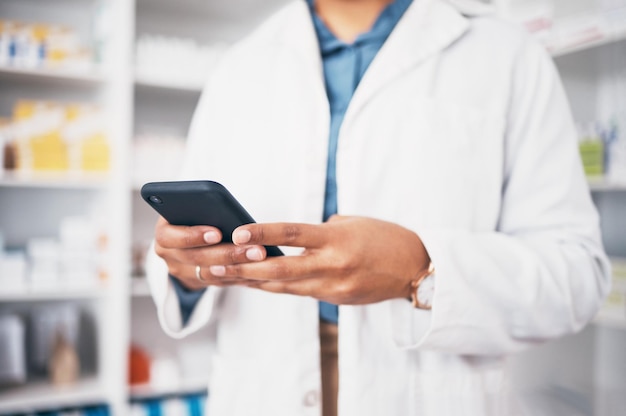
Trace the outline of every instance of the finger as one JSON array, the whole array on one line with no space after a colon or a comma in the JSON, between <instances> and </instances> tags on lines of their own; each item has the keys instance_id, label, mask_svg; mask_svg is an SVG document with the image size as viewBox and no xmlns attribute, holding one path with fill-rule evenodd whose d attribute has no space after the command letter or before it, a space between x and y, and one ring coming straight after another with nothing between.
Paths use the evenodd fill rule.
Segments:
<instances>
[{"instance_id":1,"label":"finger","mask_svg":"<svg viewBox=\"0 0 626 416\"><path fill-rule=\"evenodd\" d=\"M253 261L260 261L266 259L266 249L262 246L236 246L232 244L221 244L213 246L191 248L187 249L166 249L157 245L155 246L156 254L168 261L175 261L182 264L207 266L217 264L222 265L226 265L242 263Z\"/></svg>"},{"instance_id":2,"label":"finger","mask_svg":"<svg viewBox=\"0 0 626 416\"><path fill-rule=\"evenodd\" d=\"M172 225L162 218L160 218L155 228L155 239L158 244L165 248L183 248L200 247L209 245L218 244L222 239L222 234L218 228L209 226L178 226Z\"/></svg>"},{"instance_id":3,"label":"finger","mask_svg":"<svg viewBox=\"0 0 626 416\"><path fill-rule=\"evenodd\" d=\"M211 274L208 267L201 267L197 276L196 271L196 266L180 263L172 263L168 265L170 275L178 280L186 287L193 290L198 290L203 289L208 286L220 286L246 285L256 282L238 277L225 277L215 276Z\"/></svg>"},{"instance_id":4,"label":"finger","mask_svg":"<svg viewBox=\"0 0 626 416\"><path fill-rule=\"evenodd\" d=\"M269 292L281 294L289 294L299 296L310 296L319 299L320 293L324 291L320 285L324 283L318 279L301 279L303 280L287 281L259 281L254 283L250 283L246 286Z\"/></svg>"},{"instance_id":5,"label":"finger","mask_svg":"<svg viewBox=\"0 0 626 416\"><path fill-rule=\"evenodd\" d=\"M341 284L337 285L325 278L316 278L314 279L306 279L291 281L262 281L247 284L246 286L272 293L311 297L315 299L337 305L355 305L369 303L346 293Z\"/></svg>"},{"instance_id":6,"label":"finger","mask_svg":"<svg viewBox=\"0 0 626 416\"><path fill-rule=\"evenodd\" d=\"M213 266L209 268L211 273L216 276L227 277L239 277L252 280L271 281L284 281L305 279L323 276L325 268L319 265L316 256L306 256L290 256L269 258L260 262Z\"/></svg>"},{"instance_id":7,"label":"finger","mask_svg":"<svg viewBox=\"0 0 626 416\"><path fill-rule=\"evenodd\" d=\"M287 246L313 248L320 247L325 244L327 238L323 227L319 225L295 223L268 223L264 224L248 224L237 228L233 233L232 239L234 243L238 245L249 244L254 244L270 246Z\"/></svg>"}]
</instances>

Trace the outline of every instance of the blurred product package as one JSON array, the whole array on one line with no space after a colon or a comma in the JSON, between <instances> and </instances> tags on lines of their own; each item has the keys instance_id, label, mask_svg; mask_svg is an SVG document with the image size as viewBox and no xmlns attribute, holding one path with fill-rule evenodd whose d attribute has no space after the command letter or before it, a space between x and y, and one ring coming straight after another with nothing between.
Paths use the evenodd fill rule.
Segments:
<instances>
[{"instance_id":1,"label":"blurred product package","mask_svg":"<svg viewBox=\"0 0 626 416\"><path fill-rule=\"evenodd\" d=\"M110 170L110 143L107 136L103 114L97 107L85 104L64 104L52 102L22 100L14 106L12 123L4 125L1 133L4 138L5 169L13 168L21 172L72 172L76 173L93 172L104 172ZM7 157L13 161L9 166Z\"/></svg>"},{"instance_id":2,"label":"blurred product package","mask_svg":"<svg viewBox=\"0 0 626 416\"><path fill-rule=\"evenodd\" d=\"M53 355L56 340L62 337L66 343L76 350L78 349L80 333L80 323L81 313L77 306L69 303L43 306L34 309L31 314L31 338L29 349L30 356L29 361L33 370L38 373L43 374L47 374Z\"/></svg>"},{"instance_id":3,"label":"blurred product package","mask_svg":"<svg viewBox=\"0 0 626 416\"><path fill-rule=\"evenodd\" d=\"M0 20L0 65L28 68L60 68L72 71L87 71L91 69L94 61L92 51L80 38L76 31L64 26L42 23L31 23L8 20Z\"/></svg>"},{"instance_id":4,"label":"blurred product package","mask_svg":"<svg viewBox=\"0 0 626 416\"><path fill-rule=\"evenodd\" d=\"M144 34L139 37L136 44L136 77L142 81L167 83L203 86L211 71L226 49L226 44L200 45L192 38L183 38L159 35Z\"/></svg>"},{"instance_id":5,"label":"blurred product package","mask_svg":"<svg viewBox=\"0 0 626 416\"><path fill-rule=\"evenodd\" d=\"M624 133L626 132L626 113L623 114L624 119L620 121L614 117L609 123L599 126L599 135L604 147L604 175L610 182L626 184L626 137Z\"/></svg>"},{"instance_id":6,"label":"blurred product package","mask_svg":"<svg viewBox=\"0 0 626 416\"><path fill-rule=\"evenodd\" d=\"M34 291L56 289L88 289L96 287L108 277L106 261L107 248L105 231L93 220L88 217L67 217L60 220L59 233L59 238L46 237L29 239L26 248L29 269L28 278L29 289Z\"/></svg>"},{"instance_id":7,"label":"blurred product package","mask_svg":"<svg viewBox=\"0 0 626 416\"><path fill-rule=\"evenodd\" d=\"M0 156L0 160L2 163L0 166L0 177L7 171L16 169L17 161L16 162L17 154L16 144L13 139L12 130L13 125L11 120L2 118L4 119L0 119L0 146L2 146L2 151Z\"/></svg>"},{"instance_id":8,"label":"blurred product package","mask_svg":"<svg viewBox=\"0 0 626 416\"><path fill-rule=\"evenodd\" d=\"M10 251L0 252L0 293L7 294L18 292L22 292L26 288L27 265L26 255L23 251L14 250Z\"/></svg>"},{"instance_id":9,"label":"blurred product package","mask_svg":"<svg viewBox=\"0 0 626 416\"><path fill-rule=\"evenodd\" d=\"M148 353L141 347L137 345L131 345L129 350L128 363L129 368L128 373L128 383L130 386L143 385L147 385L150 381L150 374L151 359Z\"/></svg>"},{"instance_id":10,"label":"blurred product package","mask_svg":"<svg viewBox=\"0 0 626 416\"><path fill-rule=\"evenodd\" d=\"M74 287L81 284L81 282L95 282L100 278L98 256L98 241L99 235L96 225L86 217L67 217L61 221L59 233L61 250L60 261L60 271L65 280Z\"/></svg>"},{"instance_id":11,"label":"blurred product package","mask_svg":"<svg viewBox=\"0 0 626 416\"><path fill-rule=\"evenodd\" d=\"M611 258L613 277L611 291L607 297L599 313L600 317L621 321L626 318L626 259L622 258Z\"/></svg>"},{"instance_id":12,"label":"blurred product package","mask_svg":"<svg viewBox=\"0 0 626 416\"><path fill-rule=\"evenodd\" d=\"M26 351L24 322L17 316L13 315L0 316L0 387L10 385L20 384L25 382L27 377L25 351Z\"/></svg>"},{"instance_id":13,"label":"blurred product package","mask_svg":"<svg viewBox=\"0 0 626 416\"><path fill-rule=\"evenodd\" d=\"M181 344L177 346L177 360L180 366L181 377L185 380L205 380L208 385L208 376L212 371L212 360L208 360L204 358L207 354L207 346L205 342L190 342L181 343Z\"/></svg>"},{"instance_id":14,"label":"blurred product package","mask_svg":"<svg viewBox=\"0 0 626 416\"><path fill-rule=\"evenodd\" d=\"M605 158L604 156L605 146L601 136L597 131L595 124L590 124L584 127L579 127L579 149L585 173L589 178L597 178L602 176L605 172Z\"/></svg>"},{"instance_id":15,"label":"blurred product package","mask_svg":"<svg viewBox=\"0 0 626 416\"><path fill-rule=\"evenodd\" d=\"M178 177L183 161L185 145L185 138L168 135L146 134L136 136L133 142L133 181L138 184L142 184L150 181L169 180L173 180Z\"/></svg>"},{"instance_id":16,"label":"blurred product package","mask_svg":"<svg viewBox=\"0 0 626 416\"><path fill-rule=\"evenodd\" d=\"M513 20L519 23L535 36L551 50L556 51L573 48L592 42L601 41L625 29L626 0L509 0L505 6L504 14Z\"/></svg>"},{"instance_id":17,"label":"blurred product package","mask_svg":"<svg viewBox=\"0 0 626 416\"><path fill-rule=\"evenodd\" d=\"M612 258L613 278L613 284L612 288L625 294L626 296L626 258Z\"/></svg>"},{"instance_id":18,"label":"blurred product package","mask_svg":"<svg viewBox=\"0 0 626 416\"><path fill-rule=\"evenodd\" d=\"M603 46L598 52L600 59L598 66L601 76L598 83L596 100L598 109L597 116L600 121L598 125L598 130L605 147L605 174L608 181L614 183L626 184L626 70L626 55L623 48L623 42ZM626 6L624 8L624 22L626 22ZM626 27L623 32L626 33Z\"/></svg>"},{"instance_id":19,"label":"blurred product package","mask_svg":"<svg viewBox=\"0 0 626 416\"><path fill-rule=\"evenodd\" d=\"M78 380L80 376L80 361L76 347L66 340L64 332L58 329L55 334L53 350L51 358L48 363L48 376L53 385L60 386L75 384Z\"/></svg>"},{"instance_id":20,"label":"blurred product package","mask_svg":"<svg viewBox=\"0 0 626 416\"><path fill-rule=\"evenodd\" d=\"M603 122L589 123L583 127L579 127L579 147L585 173L590 180L607 180L611 183L622 184L626 184L626 136L623 134L626 127L626 118L622 121L612 117L610 122Z\"/></svg>"},{"instance_id":21,"label":"blurred product package","mask_svg":"<svg viewBox=\"0 0 626 416\"><path fill-rule=\"evenodd\" d=\"M131 408L130 416L147 416L156 415L179 416L201 416L205 414L204 409L206 405L207 395L199 393L197 394L190 394L183 397L167 397L145 400L137 400L132 403Z\"/></svg>"},{"instance_id":22,"label":"blurred product package","mask_svg":"<svg viewBox=\"0 0 626 416\"><path fill-rule=\"evenodd\" d=\"M58 237L32 237L27 241L24 249L7 249L3 247L1 232L0 235L0 294L9 294L27 291L37 292L37 291L89 289L99 288L108 278L108 257L107 232L105 226L91 217L76 216L61 218L59 225Z\"/></svg>"},{"instance_id":23,"label":"blurred product package","mask_svg":"<svg viewBox=\"0 0 626 416\"><path fill-rule=\"evenodd\" d=\"M175 357L165 354L156 353L151 357L150 368L150 386L156 389L174 389L178 388L182 385L182 381L180 367Z\"/></svg>"},{"instance_id":24,"label":"blurred product package","mask_svg":"<svg viewBox=\"0 0 626 416\"><path fill-rule=\"evenodd\" d=\"M5 245L4 236L0 230L0 294L6 294L23 291L25 286L27 265L26 256L23 250L15 250L7 251Z\"/></svg>"},{"instance_id":25,"label":"blurred product package","mask_svg":"<svg viewBox=\"0 0 626 416\"><path fill-rule=\"evenodd\" d=\"M102 404L104 405L81 407L72 407L60 409L50 410L42 412L33 413L29 413L25 415L19 415L22 416L108 416L113 415L108 404Z\"/></svg>"},{"instance_id":26,"label":"blurred product package","mask_svg":"<svg viewBox=\"0 0 626 416\"><path fill-rule=\"evenodd\" d=\"M32 289L49 289L56 288L59 284L59 269L60 247L58 241L52 238L31 238L27 244L27 251L29 263L29 282Z\"/></svg>"}]
</instances>

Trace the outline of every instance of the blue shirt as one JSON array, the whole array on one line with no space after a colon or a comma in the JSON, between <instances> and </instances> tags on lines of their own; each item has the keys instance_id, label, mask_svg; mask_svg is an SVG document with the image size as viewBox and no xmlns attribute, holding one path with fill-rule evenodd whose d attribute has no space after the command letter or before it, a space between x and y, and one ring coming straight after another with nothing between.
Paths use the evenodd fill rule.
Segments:
<instances>
[{"instance_id":1,"label":"blue shirt","mask_svg":"<svg viewBox=\"0 0 626 416\"><path fill-rule=\"evenodd\" d=\"M358 85L370 64L410 4L413 0L396 0L384 9L370 30L358 36L352 44L347 44L336 37L327 27L314 10L314 0L306 0L309 5L322 57L325 85L330 107L330 122L328 158L323 216L324 221L338 212L336 174L336 156L339 133L347 108ZM179 299L183 321L185 324L203 291L191 291L184 288L177 279L171 277ZM338 306L320 301L320 319L334 323L338 323Z\"/></svg>"},{"instance_id":2,"label":"blue shirt","mask_svg":"<svg viewBox=\"0 0 626 416\"><path fill-rule=\"evenodd\" d=\"M336 157L339 133L348 106L364 74L378 52L410 4L412 0L396 0L384 9L370 30L358 36L352 44L347 44L336 37L327 27L319 16L314 13L314 0L307 0L310 7L322 57L326 90L330 106L330 131L323 220L325 221L332 215L338 213L336 173ZM338 323L338 306L324 302L320 302L320 318L325 321L333 323Z\"/></svg>"}]
</instances>

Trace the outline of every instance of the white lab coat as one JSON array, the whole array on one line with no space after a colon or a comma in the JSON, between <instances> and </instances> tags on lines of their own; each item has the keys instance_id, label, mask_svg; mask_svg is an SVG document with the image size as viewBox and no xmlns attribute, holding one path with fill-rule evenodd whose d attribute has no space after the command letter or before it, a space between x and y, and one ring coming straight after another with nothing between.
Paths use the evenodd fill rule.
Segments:
<instances>
[{"instance_id":1,"label":"white lab coat","mask_svg":"<svg viewBox=\"0 0 626 416\"><path fill-rule=\"evenodd\" d=\"M580 330L593 317L609 285L609 268L599 236L599 223L580 164L574 126L560 81L548 54L519 29L443 0L415 0L367 71L352 99L340 132L337 157L338 213L373 217L397 223L419 233L437 269L433 312L415 310L407 300L397 299L364 306L339 306L339 416L423 415L516 415L511 399L505 357L528 346ZM225 185L259 222L320 222L322 216L329 131L329 109L316 37L305 1L297 1L286 6L228 54L207 84L192 124L183 178L217 180ZM182 327L177 297L166 276L165 262L152 255L148 263L149 279L163 329L173 337L184 337L210 322L216 333L210 389L209 412L210 416L237 415L320 415L320 383L317 300L311 298L272 294L248 288L209 289L200 301L186 327Z\"/></svg>"}]
</instances>

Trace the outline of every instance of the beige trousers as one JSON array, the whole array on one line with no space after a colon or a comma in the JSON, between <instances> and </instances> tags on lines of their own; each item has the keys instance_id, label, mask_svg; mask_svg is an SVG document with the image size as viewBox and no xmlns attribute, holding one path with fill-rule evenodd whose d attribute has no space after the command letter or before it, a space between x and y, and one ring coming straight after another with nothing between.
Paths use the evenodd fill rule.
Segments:
<instances>
[{"instance_id":1,"label":"beige trousers","mask_svg":"<svg viewBox=\"0 0 626 416\"><path fill-rule=\"evenodd\" d=\"M322 416L337 416L338 377L338 349L337 345L338 335L338 325L320 322L320 336L321 358L322 386Z\"/></svg>"}]
</instances>

